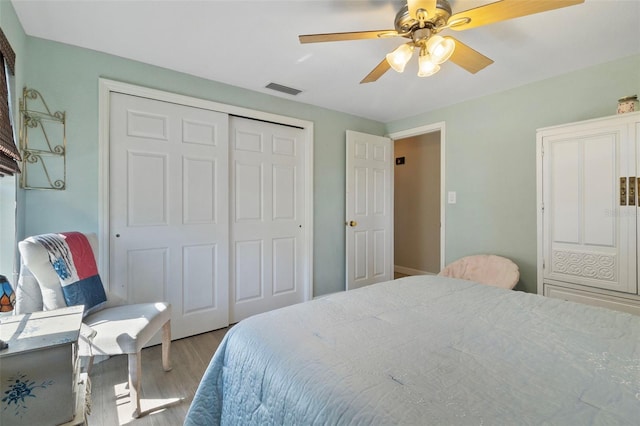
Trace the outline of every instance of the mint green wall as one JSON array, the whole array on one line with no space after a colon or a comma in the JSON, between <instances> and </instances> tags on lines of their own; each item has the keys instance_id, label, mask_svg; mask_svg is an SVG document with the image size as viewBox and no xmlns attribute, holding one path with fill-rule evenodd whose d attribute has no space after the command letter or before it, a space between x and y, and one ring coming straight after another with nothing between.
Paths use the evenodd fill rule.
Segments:
<instances>
[{"instance_id":1,"label":"mint green wall","mask_svg":"<svg viewBox=\"0 0 640 426\"><path fill-rule=\"evenodd\" d=\"M380 135L384 134L384 124L251 91L84 49L27 36L27 65L24 84L41 92L52 110L64 110L67 114L67 189L63 191L25 191L25 235L64 230L98 231L98 78L102 77L229 104L314 121L314 294L319 295L344 290L345 264L344 244L345 130L350 129Z\"/></svg>"},{"instance_id":2,"label":"mint green wall","mask_svg":"<svg viewBox=\"0 0 640 426\"><path fill-rule=\"evenodd\" d=\"M315 125L314 178L314 295L320 295L344 289L344 202L345 130L350 129L380 135L442 121L446 121L446 190L458 192L458 203L446 207L446 262L468 254L490 252L509 256L519 264L522 276L518 289L534 292L536 288L535 130L540 127L613 114L619 97L640 92L640 56L635 56L513 89L384 125L380 123L226 85L88 50L26 36L22 48L25 67L18 88L24 84L40 91L54 110L66 110L68 119L67 191L24 191L24 200L19 200L25 226L18 225L18 236L68 229L98 231L98 78L102 77L312 121ZM18 26L13 9L1 1L0 17L2 25Z\"/></svg>"},{"instance_id":3,"label":"mint green wall","mask_svg":"<svg viewBox=\"0 0 640 426\"><path fill-rule=\"evenodd\" d=\"M536 293L536 128L616 114L617 98L640 93L640 55L637 55L502 92L387 124L387 132L391 133L442 121L446 122L446 191L457 191L457 205L446 205L446 263L468 254L491 253L507 256L520 266L521 281L517 288Z\"/></svg>"},{"instance_id":4,"label":"mint green wall","mask_svg":"<svg viewBox=\"0 0 640 426\"><path fill-rule=\"evenodd\" d=\"M16 231L23 225L22 221L16 222L16 189L18 177L4 177L0 179L0 274L6 275L14 287L17 281L14 273L18 270L14 265L16 257ZM26 35L15 14L12 4L5 0L1 0L0 5L0 27L9 41L16 55L15 75L9 79L13 86L10 88L12 97L11 102L17 126L18 120L18 102L19 94L17 88L22 87L23 79Z\"/></svg>"}]
</instances>

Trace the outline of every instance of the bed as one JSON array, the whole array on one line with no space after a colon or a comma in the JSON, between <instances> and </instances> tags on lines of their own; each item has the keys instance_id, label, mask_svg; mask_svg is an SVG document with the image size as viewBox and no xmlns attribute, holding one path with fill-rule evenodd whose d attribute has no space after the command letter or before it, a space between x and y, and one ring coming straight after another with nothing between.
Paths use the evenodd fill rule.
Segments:
<instances>
[{"instance_id":1,"label":"bed","mask_svg":"<svg viewBox=\"0 0 640 426\"><path fill-rule=\"evenodd\" d=\"M230 329L213 357L196 392L184 423L188 425L239 424L243 425L370 424L434 424L438 425L523 424L591 425L596 424L638 424L640 417L640 318L633 315L455 279L433 276L415 276L378 284L251 317Z\"/></svg>"}]
</instances>

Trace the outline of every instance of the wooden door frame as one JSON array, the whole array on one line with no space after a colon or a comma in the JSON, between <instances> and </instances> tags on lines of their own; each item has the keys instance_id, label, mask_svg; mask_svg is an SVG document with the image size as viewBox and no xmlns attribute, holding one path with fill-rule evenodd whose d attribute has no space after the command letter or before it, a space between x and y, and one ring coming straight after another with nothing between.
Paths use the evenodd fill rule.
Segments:
<instances>
[{"instance_id":1,"label":"wooden door frame","mask_svg":"<svg viewBox=\"0 0 640 426\"><path fill-rule=\"evenodd\" d=\"M99 241L99 269L105 285L109 291L110 232L109 216L110 212L109 203L109 166L110 96L112 92L136 96L224 113L286 125L299 127L304 130L306 147L304 162L305 168L305 214L303 218L305 256L305 270L303 288L304 301L311 300L313 293L313 166L314 126L313 122L276 114L229 105L207 100L102 78L99 78L99 171L98 205Z\"/></svg>"},{"instance_id":2,"label":"wooden door frame","mask_svg":"<svg viewBox=\"0 0 640 426\"><path fill-rule=\"evenodd\" d=\"M440 219L441 223L440 230L440 269L443 269L445 265L445 254L446 228L445 224L446 212L446 197L445 192L446 186L445 182L446 178L445 133L445 122L439 122L431 124L395 132L386 135L392 139L392 148L396 140L417 136L429 133L440 132ZM394 187L395 181L394 170L394 155L392 155L392 182L391 186L392 196L392 201L394 198ZM394 250L392 245L391 267L393 272L394 264ZM392 209L392 224L395 223L395 209ZM392 228L392 238L396 238Z\"/></svg>"}]
</instances>

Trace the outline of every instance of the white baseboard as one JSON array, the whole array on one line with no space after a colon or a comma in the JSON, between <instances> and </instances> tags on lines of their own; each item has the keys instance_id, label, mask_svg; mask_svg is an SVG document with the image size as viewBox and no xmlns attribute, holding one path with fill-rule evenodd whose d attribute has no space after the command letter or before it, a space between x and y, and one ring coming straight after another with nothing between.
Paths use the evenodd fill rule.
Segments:
<instances>
[{"instance_id":1,"label":"white baseboard","mask_svg":"<svg viewBox=\"0 0 640 426\"><path fill-rule=\"evenodd\" d=\"M319 299L330 296L331 295L344 292L345 291L337 291L339 292L334 292L323 294L324 295L314 296L313 299L316 300L314 299Z\"/></svg>"},{"instance_id":2,"label":"white baseboard","mask_svg":"<svg viewBox=\"0 0 640 426\"><path fill-rule=\"evenodd\" d=\"M407 275L435 275L434 273L423 271L417 269L396 265L394 265L394 272L395 272Z\"/></svg>"}]
</instances>

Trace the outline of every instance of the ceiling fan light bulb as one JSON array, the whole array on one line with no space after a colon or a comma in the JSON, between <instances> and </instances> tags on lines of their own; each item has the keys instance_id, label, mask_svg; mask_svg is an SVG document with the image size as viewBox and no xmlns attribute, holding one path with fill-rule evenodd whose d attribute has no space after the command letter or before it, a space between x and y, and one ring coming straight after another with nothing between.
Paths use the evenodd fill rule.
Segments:
<instances>
[{"instance_id":1,"label":"ceiling fan light bulb","mask_svg":"<svg viewBox=\"0 0 640 426\"><path fill-rule=\"evenodd\" d=\"M413 51L413 46L407 44L403 44L397 48L392 52L386 55L386 59L390 66L397 72L402 73L406 65L412 57Z\"/></svg>"},{"instance_id":2,"label":"ceiling fan light bulb","mask_svg":"<svg viewBox=\"0 0 640 426\"><path fill-rule=\"evenodd\" d=\"M419 66L418 77L427 77L432 75L436 73L440 70L440 66L432 61L429 55L421 55L419 58Z\"/></svg>"},{"instance_id":3,"label":"ceiling fan light bulb","mask_svg":"<svg viewBox=\"0 0 640 426\"><path fill-rule=\"evenodd\" d=\"M439 36L432 36L427 42L427 49L430 55L432 61L437 64L441 64L450 58L453 53L455 49L455 43L452 39L446 38Z\"/></svg>"}]
</instances>

